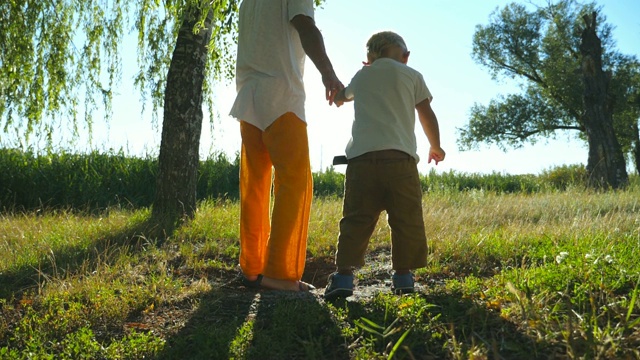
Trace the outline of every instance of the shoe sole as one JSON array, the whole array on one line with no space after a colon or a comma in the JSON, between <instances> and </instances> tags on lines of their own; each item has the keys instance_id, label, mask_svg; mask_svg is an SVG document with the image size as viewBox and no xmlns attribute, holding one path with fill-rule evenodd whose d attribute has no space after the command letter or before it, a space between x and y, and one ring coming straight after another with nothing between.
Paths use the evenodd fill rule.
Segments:
<instances>
[{"instance_id":1,"label":"shoe sole","mask_svg":"<svg viewBox=\"0 0 640 360\"><path fill-rule=\"evenodd\" d=\"M393 288L392 291L395 295L400 295L413 293L415 292L415 288L411 287L412 288Z\"/></svg>"},{"instance_id":2,"label":"shoe sole","mask_svg":"<svg viewBox=\"0 0 640 360\"><path fill-rule=\"evenodd\" d=\"M327 300L333 300L339 298L345 298L350 296L353 295L353 290L349 289L335 289L328 293L325 292L324 297Z\"/></svg>"}]
</instances>

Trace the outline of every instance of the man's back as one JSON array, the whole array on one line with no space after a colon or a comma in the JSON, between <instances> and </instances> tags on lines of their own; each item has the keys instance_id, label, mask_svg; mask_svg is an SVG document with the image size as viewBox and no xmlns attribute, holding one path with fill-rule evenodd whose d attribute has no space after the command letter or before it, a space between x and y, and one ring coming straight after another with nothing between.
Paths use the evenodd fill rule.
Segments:
<instances>
[{"instance_id":1,"label":"man's back","mask_svg":"<svg viewBox=\"0 0 640 360\"><path fill-rule=\"evenodd\" d=\"M311 0L243 0L240 10L236 81L238 96L231 112L234 117L244 120L264 130L275 119L286 112L293 112L304 121L304 107L305 96L303 80L305 54L298 33L289 21L297 15L304 15L313 18L313 4Z\"/></svg>"}]
</instances>

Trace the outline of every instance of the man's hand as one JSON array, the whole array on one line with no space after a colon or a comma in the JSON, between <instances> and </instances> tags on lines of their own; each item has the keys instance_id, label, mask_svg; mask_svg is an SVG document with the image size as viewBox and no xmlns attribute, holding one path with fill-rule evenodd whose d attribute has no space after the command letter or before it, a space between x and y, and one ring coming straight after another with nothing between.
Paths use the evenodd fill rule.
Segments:
<instances>
[{"instance_id":1,"label":"man's hand","mask_svg":"<svg viewBox=\"0 0 640 360\"><path fill-rule=\"evenodd\" d=\"M339 92L344 89L344 86L333 72L329 77L325 78L323 75L323 81L325 88L325 92L326 100L329 101L329 105L333 105L335 99ZM343 104L339 105L336 103L338 107Z\"/></svg>"}]
</instances>

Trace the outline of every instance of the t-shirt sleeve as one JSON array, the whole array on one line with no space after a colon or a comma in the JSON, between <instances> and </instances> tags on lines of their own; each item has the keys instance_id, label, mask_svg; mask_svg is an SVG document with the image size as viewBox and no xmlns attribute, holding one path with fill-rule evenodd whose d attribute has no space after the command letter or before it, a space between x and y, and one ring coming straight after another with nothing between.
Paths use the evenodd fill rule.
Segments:
<instances>
[{"instance_id":1,"label":"t-shirt sleeve","mask_svg":"<svg viewBox=\"0 0 640 360\"><path fill-rule=\"evenodd\" d=\"M351 100L355 97L355 93L357 86L362 70L361 68L354 76L351 80L348 86L345 87L345 97L350 100Z\"/></svg>"},{"instance_id":2,"label":"t-shirt sleeve","mask_svg":"<svg viewBox=\"0 0 640 360\"><path fill-rule=\"evenodd\" d=\"M420 74L416 77L415 88L415 103L416 105L423 101L426 99L428 99L430 103L433 97L424 80L423 76Z\"/></svg>"},{"instance_id":3,"label":"t-shirt sleeve","mask_svg":"<svg viewBox=\"0 0 640 360\"><path fill-rule=\"evenodd\" d=\"M354 93L353 84L349 84L344 90L345 92L345 96L348 100L352 100L354 97Z\"/></svg>"},{"instance_id":4,"label":"t-shirt sleeve","mask_svg":"<svg viewBox=\"0 0 640 360\"><path fill-rule=\"evenodd\" d=\"M290 22L295 16L300 15L304 15L314 19L314 13L313 0L286 0L288 9L288 18Z\"/></svg>"}]
</instances>

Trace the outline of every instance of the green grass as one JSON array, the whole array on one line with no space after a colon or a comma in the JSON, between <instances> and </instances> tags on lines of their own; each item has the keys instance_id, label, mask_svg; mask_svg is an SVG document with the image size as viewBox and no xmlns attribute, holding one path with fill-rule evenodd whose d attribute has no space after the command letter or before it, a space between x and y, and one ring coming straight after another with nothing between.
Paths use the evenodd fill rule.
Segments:
<instances>
[{"instance_id":1,"label":"green grass","mask_svg":"<svg viewBox=\"0 0 640 360\"><path fill-rule=\"evenodd\" d=\"M429 266L416 272L421 289L416 295L393 297L383 282L389 278L389 232L383 215L371 241L371 258L358 275L357 298L328 304L318 296L247 291L236 283L238 248L238 203L231 200L203 200L194 219L161 244L150 236L149 211L118 209L98 214L67 211L28 213L6 213L0 216L0 359L182 359L531 359L568 358L609 359L640 358L640 312L637 307L640 278L640 191L636 185L625 191L598 193L569 186L566 190L549 189L533 192L434 190L423 198L425 222L429 241ZM336 196L314 199L309 230L307 279L322 287L332 267L342 203Z\"/></svg>"},{"instance_id":2,"label":"green grass","mask_svg":"<svg viewBox=\"0 0 640 360\"><path fill-rule=\"evenodd\" d=\"M96 151L83 154L74 153L63 150L53 153L37 153L12 149L0 148L0 198L0 212L12 211L39 212L53 210L72 210L78 212L100 213L116 209L137 209L151 206L155 195L157 164L157 157L147 156L143 158L126 156L123 150L103 153ZM512 175L499 173L485 174L469 174L452 171L439 174L433 170L420 178L424 191L454 193L462 191L485 191L499 193L526 193L530 194L579 188L583 188L587 175L583 165L560 166L544 171L539 175ZM198 201L226 199L235 200L239 199L239 155L232 160L223 153L213 153L199 163L196 193ZM341 197L344 192L344 175L330 167L313 174L314 197ZM632 182L638 183L638 176L631 176Z\"/></svg>"}]
</instances>

